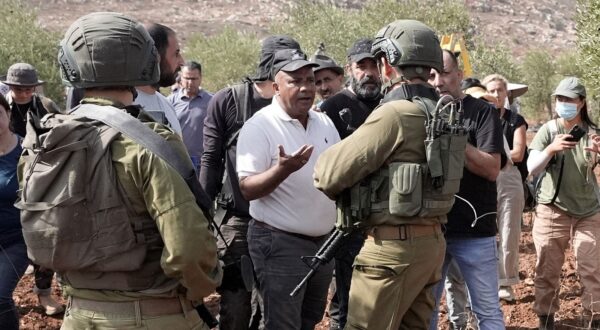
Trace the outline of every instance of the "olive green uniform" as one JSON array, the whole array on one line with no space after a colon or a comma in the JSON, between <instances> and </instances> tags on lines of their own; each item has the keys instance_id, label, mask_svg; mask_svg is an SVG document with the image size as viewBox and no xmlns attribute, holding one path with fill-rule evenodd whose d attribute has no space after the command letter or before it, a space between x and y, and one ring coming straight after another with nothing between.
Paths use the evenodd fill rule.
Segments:
<instances>
[{"instance_id":1,"label":"olive green uniform","mask_svg":"<svg viewBox=\"0 0 600 330\"><path fill-rule=\"evenodd\" d=\"M90 302L91 308L67 308L62 329L82 329L110 327L114 328L183 329L201 329L206 327L192 307L191 301L200 301L215 290L221 279L221 270L217 260L216 241L208 227L208 222L197 205L194 196L181 176L163 160L129 138L121 134L110 146L112 161L119 182L135 216L148 216L154 219L164 245L160 253L149 253L145 263L155 263L164 273L151 279L150 289L142 291L121 291L82 289L63 283L64 294L71 299L81 298L86 301ZM153 122L144 123L167 140L174 149L189 161L185 148L180 137L164 126ZM149 306L154 312L152 318L144 315L144 306ZM91 102L102 105L114 105L106 100L95 99ZM160 310L175 309L180 302L179 312L162 314ZM141 121L152 120L146 113L141 112L139 116ZM116 311L107 312L111 301ZM148 281L141 273L139 281ZM141 300L146 300L146 304L139 305ZM23 173L23 167L19 166L19 173ZM105 288L111 284L102 283ZM132 309L135 313L129 314Z\"/></svg>"},{"instance_id":2,"label":"olive green uniform","mask_svg":"<svg viewBox=\"0 0 600 330\"><path fill-rule=\"evenodd\" d=\"M351 286L347 329L408 329L427 328L432 311L435 305L432 288L441 278L441 267L445 251L445 242L439 226L447 221L445 216L427 218L394 216L387 209L383 208L367 217L369 238L355 260ZM395 162L426 163L424 142L426 135L424 126L426 117L422 109L410 101L399 100L385 103L371 114L363 125L348 137L324 152L318 160L314 173L315 186L331 197L335 197L373 173ZM383 181L379 189L380 195L375 200L385 201L389 196L390 185L395 177Z\"/></svg>"}]
</instances>

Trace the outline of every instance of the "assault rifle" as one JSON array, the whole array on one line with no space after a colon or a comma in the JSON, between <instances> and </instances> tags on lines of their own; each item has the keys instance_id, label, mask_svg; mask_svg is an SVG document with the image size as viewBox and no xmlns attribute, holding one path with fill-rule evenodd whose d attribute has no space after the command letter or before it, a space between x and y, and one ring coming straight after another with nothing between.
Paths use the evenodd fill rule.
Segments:
<instances>
[{"instance_id":1,"label":"assault rifle","mask_svg":"<svg viewBox=\"0 0 600 330\"><path fill-rule=\"evenodd\" d=\"M331 261L349 233L348 233L336 228L327 240L320 248L315 256L302 256L301 258L310 268L310 270L290 294L291 297L295 297L302 288L318 269L321 266Z\"/></svg>"}]
</instances>

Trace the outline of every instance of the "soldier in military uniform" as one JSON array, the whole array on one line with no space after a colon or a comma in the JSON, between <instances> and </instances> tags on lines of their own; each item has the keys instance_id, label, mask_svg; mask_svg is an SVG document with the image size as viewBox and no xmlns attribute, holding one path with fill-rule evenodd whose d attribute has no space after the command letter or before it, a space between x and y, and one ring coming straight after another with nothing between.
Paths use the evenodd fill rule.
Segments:
<instances>
[{"instance_id":1,"label":"soldier in military uniform","mask_svg":"<svg viewBox=\"0 0 600 330\"><path fill-rule=\"evenodd\" d=\"M122 189L122 196L131 216L144 222L147 239L144 243L147 252L139 269L118 272L73 270L63 275L64 293L69 298L62 329L128 328L163 329L207 329L191 302L200 300L215 290L221 278L221 271L217 257L216 240L208 228L207 220L196 203L195 197L180 174L163 160L122 133L110 145L110 155L117 180ZM173 149L191 164L181 139L165 126L154 122L139 106L132 106L135 95L135 86L154 84L159 79L158 56L151 37L141 24L132 19L117 13L93 13L80 18L71 25L61 43L59 58L63 80L71 86L84 89L85 95L81 103L119 108L140 120L165 139ZM102 51L106 47L111 47L111 52ZM133 57L136 61L127 61Z\"/></svg>"},{"instance_id":2,"label":"soldier in military uniform","mask_svg":"<svg viewBox=\"0 0 600 330\"><path fill-rule=\"evenodd\" d=\"M445 242L441 229L453 201L452 195L439 200L439 209L429 209L430 190L423 165L428 163L424 142L427 137L425 127L427 112L436 107L438 95L427 82L431 68L442 70L442 52L435 32L422 23L414 20L398 20L381 29L375 37L372 49L382 80L385 97L380 105L354 133L324 152L320 157L315 168L314 180L315 186L329 196L338 200L338 209L346 190L367 187L372 204L357 207L369 214L358 220L368 235L365 243L355 260L350 290L349 308L346 329L426 329L435 303L431 290L441 278L441 268L445 251ZM359 205L352 196L349 201L352 207ZM458 164L459 169L462 173L462 164Z\"/></svg>"}]
</instances>

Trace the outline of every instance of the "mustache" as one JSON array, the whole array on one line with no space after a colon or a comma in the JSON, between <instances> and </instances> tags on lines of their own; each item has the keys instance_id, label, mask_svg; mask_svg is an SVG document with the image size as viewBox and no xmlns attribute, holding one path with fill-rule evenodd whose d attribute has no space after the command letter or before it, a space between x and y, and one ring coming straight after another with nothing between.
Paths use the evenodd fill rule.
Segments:
<instances>
[{"instance_id":1,"label":"mustache","mask_svg":"<svg viewBox=\"0 0 600 330\"><path fill-rule=\"evenodd\" d=\"M378 81L374 78L370 76L366 76L356 82L360 85L363 85L369 83L374 84L378 84Z\"/></svg>"}]
</instances>

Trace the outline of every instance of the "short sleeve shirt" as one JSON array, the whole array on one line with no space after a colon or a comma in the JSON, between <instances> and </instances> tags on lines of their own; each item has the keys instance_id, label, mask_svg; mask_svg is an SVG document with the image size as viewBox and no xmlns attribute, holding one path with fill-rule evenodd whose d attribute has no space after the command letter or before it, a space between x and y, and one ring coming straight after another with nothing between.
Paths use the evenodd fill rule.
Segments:
<instances>
[{"instance_id":1,"label":"short sleeve shirt","mask_svg":"<svg viewBox=\"0 0 600 330\"><path fill-rule=\"evenodd\" d=\"M496 183L481 177L471 172L465 167L463 173L458 196L468 201L476 210L477 216L469 204L459 198L456 199L453 207L448 215L448 222L446 226L446 237L463 238L487 237L496 235L496 219L495 214L497 207L497 196ZM468 133L468 142L481 151L488 153L503 153L503 133L497 110L487 103L467 95L463 100L464 118ZM488 213L489 214L475 221L477 217Z\"/></svg>"},{"instance_id":2,"label":"short sleeve shirt","mask_svg":"<svg viewBox=\"0 0 600 330\"><path fill-rule=\"evenodd\" d=\"M326 115L311 110L308 114L308 122L306 128L297 120L290 117L279 105L278 98L274 96L272 104L262 109L246 122L240 133L237 146L237 171L240 178L262 173L277 164L279 155L278 145L282 145L287 154L291 154L305 144L315 146L307 163L297 171L291 174L270 194L250 202L250 214L253 218L285 231L311 236L319 236L327 234L333 227L336 217L335 202L329 199L313 186L313 172L317 159L322 152L340 140L339 135L330 119Z\"/></svg>"}]
</instances>

